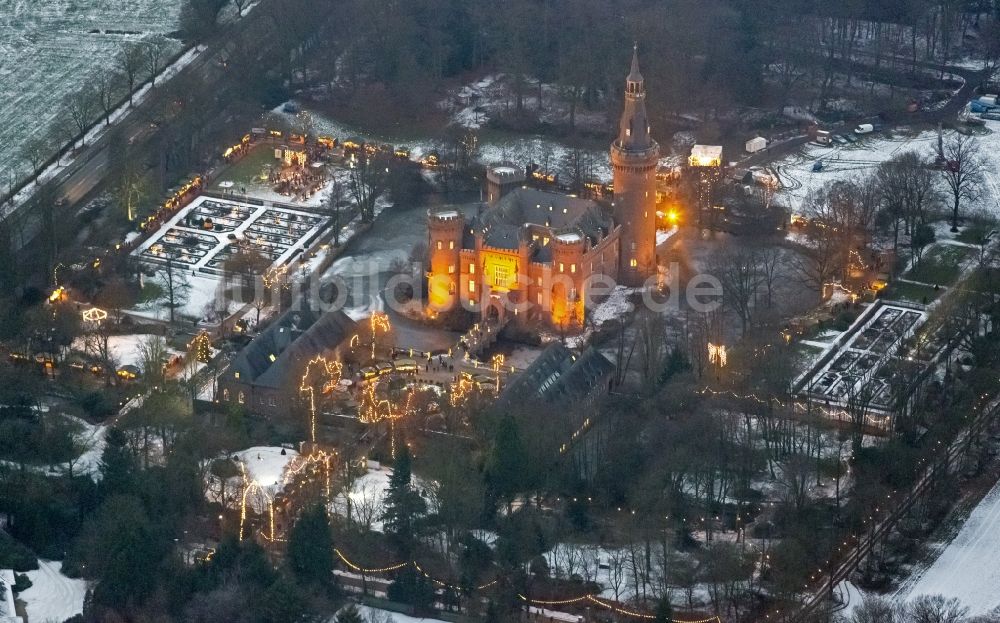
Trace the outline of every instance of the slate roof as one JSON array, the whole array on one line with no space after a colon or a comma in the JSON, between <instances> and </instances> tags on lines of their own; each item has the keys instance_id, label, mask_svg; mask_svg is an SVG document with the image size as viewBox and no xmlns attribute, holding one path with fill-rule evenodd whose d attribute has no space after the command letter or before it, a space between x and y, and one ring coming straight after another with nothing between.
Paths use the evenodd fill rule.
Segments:
<instances>
[{"instance_id":1,"label":"slate roof","mask_svg":"<svg viewBox=\"0 0 1000 623\"><path fill-rule=\"evenodd\" d=\"M490 207L486 207L470 222L470 228L484 233L484 243L490 247L513 250L517 249L522 238L525 225L536 225L550 228L554 233L577 233L590 239L591 244L595 244L610 233L614 226L611 216L595 201L527 187L521 187L511 191ZM472 247L470 237L463 240L463 246ZM535 261L546 261L539 256Z\"/></svg>"},{"instance_id":2,"label":"slate roof","mask_svg":"<svg viewBox=\"0 0 1000 623\"><path fill-rule=\"evenodd\" d=\"M498 399L497 406L503 406L535 400L550 402L573 402L582 400L606 381L607 377L614 371L614 365L603 355L589 346L581 355L576 355L562 344L556 343L546 348L532 364L505 387Z\"/></svg>"},{"instance_id":3,"label":"slate roof","mask_svg":"<svg viewBox=\"0 0 1000 623\"><path fill-rule=\"evenodd\" d=\"M357 332L357 324L340 310L326 313L307 309L288 311L262 333L255 338L237 355L226 374L238 382L271 388L287 388L292 383L297 383L306 364L317 355L330 352Z\"/></svg>"}]
</instances>

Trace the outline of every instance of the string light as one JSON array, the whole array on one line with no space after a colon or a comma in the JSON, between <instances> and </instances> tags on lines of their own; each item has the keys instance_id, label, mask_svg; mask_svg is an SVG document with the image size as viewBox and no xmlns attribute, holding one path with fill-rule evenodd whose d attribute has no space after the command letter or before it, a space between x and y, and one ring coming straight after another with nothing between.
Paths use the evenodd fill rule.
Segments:
<instances>
[{"instance_id":1,"label":"string light","mask_svg":"<svg viewBox=\"0 0 1000 623\"><path fill-rule=\"evenodd\" d=\"M196 335L188 345L188 350L194 353L198 362L207 363L211 360L211 341L208 332L203 330Z\"/></svg>"},{"instance_id":2,"label":"string light","mask_svg":"<svg viewBox=\"0 0 1000 623\"><path fill-rule=\"evenodd\" d=\"M727 366L727 354L725 345L717 345L712 343L708 343L708 354L710 363L721 368Z\"/></svg>"},{"instance_id":3,"label":"string light","mask_svg":"<svg viewBox=\"0 0 1000 623\"><path fill-rule=\"evenodd\" d=\"M82 319L87 322L98 324L102 321L107 319L108 315L108 312L102 309L95 307L82 311Z\"/></svg>"},{"instance_id":4,"label":"string light","mask_svg":"<svg viewBox=\"0 0 1000 623\"><path fill-rule=\"evenodd\" d=\"M379 331L386 333L390 331L391 325L387 314L377 311L372 314L369 319L369 326L371 333L371 359L374 360L376 347L377 335Z\"/></svg>"},{"instance_id":5,"label":"string light","mask_svg":"<svg viewBox=\"0 0 1000 623\"><path fill-rule=\"evenodd\" d=\"M586 601L590 602L617 613L636 618L649 619L655 619L656 615L648 614L626 609L604 601L592 594L590 594L575 598L562 600L542 600L530 599L522 594L518 594L519 598L530 605L564 605ZM717 615L709 618L693 621L685 621L672 619L673 623L721 623L721 620Z\"/></svg>"},{"instance_id":6,"label":"string light","mask_svg":"<svg viewBox=\"0 0 1000 623\"><path fill-rule=\"evenodd\" d=\"M299 389L301 393L307 394L309 398L311 441L316 442L316 417L315 388L319 387L321 392L328 392L340 382L342 374L342 363L335 361L331 361L322 356L318 356L308 362L301 380Z\"/></svg>"}]
</instances>

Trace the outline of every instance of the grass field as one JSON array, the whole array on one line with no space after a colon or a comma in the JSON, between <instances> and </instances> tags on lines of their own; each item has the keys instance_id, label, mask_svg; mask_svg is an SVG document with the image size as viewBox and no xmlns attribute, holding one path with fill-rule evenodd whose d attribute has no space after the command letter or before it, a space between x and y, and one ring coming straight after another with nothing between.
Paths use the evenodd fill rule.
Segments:
<instances>
[{"instance_id":1,"label":"grass field","mask_svg":"<svg viewBox=\"0 0 1000 623\"><path fill-rule=\"evenodd\" d=\"M897 281L889 285L883 292L881 298L888 300L906 301L921 304L927 304L935 300L945 290L941 289L936 290L932 287L919 284Z\"/></svg>"},{"instance_id":2,"label":"grass field","mask_svg":"<svg viewBox=\"0 0 1000 623\"><path fill-rule=\"evenodd\" d=\"M921 259L908 271L902 276L906 279L930 284L945 285L952 285L958 279L962 272L963 263L975 256L976 251L967 247L945 244L936 244L926 251Z\"/></svg>"},{"instance_id":3,"label":"grass field","mask_svg":"<svg viewBox=\"0 0 1000 623\"><path fill-rule=\"evenodd\" d=\"M274 152L270 145L264 145L256 146L243 158L222 171L217 178L213 189L220 190L219 183L225 181L231 181L236 186L269 187L267 183L260 180L260 175L266 164L278 165L278 161L274 157Z\"/></svg>"},{"instance_id":4,"label":"grass field","mask_svg":"<svg viewBox=\"0 0 1000 623\"><path fill-rule=\"evenodd\" d=\"M75 133L69 126L68 98L87 84L93 84L93 74L100 69L113 66L122 43L154 35L166 35L177 30L180 3L175 0L8 0L1 3L0 16L0 179L20 179L29 173L30 166L23 156L25 146L33 138L47 138L53 153ZM180 43L171 39L167 59L180 49Z\"/></svg>"}]
</instances>

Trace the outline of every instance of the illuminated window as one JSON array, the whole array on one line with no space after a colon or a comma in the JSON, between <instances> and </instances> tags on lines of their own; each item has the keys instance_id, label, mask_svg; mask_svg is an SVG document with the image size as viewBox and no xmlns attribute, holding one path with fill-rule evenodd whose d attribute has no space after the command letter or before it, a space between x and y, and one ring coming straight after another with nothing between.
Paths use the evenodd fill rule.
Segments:
<instances>
[{"instance_id":1,"label":"illuminated window","mask_svg":"<svg viewBox=\"0 0 1000 623\"><path fill-rule=\"evenodd\" d=\"M455 245L454 241L449 241L449 249L453 250Z\"/></svg>"},{"instance_id":2,"label":"illuminated window","mask_svg":"<svg viewBox=\"0 0 1000 623\"><path fill-rule=\"evenodd\" d=\"M476 285L475 281L469 281L469 292L474 294L475 290L475 285Z\"/></svg>"},{"instance_id":3,"label":"illuminated window","mask_svg":"<svg viewBox=\"0 0 1000 623\"><path fill-rule=\"evenodd\" d=\"M549 237L547 236L546 235L543 239L543 245L547 245L549 242Z\"/></svg>"},{"instance_id":4,"label":"illuminated window","mask_svg":"<svg viewBox=\"0 0 1000 623\"><path fill-rule=\"evenodd\" d=\"M238 400L239 404L244 404L245 402L245 397L244 392L240 391L238 395Z\"/></svg>"},{"instance_id":5,"label":"illuminated window","mask_svg":"<svg viewBox=\"0 0 1000 623\"><path fill-rule=\"evenodd\" d=\"M471 274L475 274L475 263L470 263L469 266L469 273Z\"/></svg>"},{"instance_id":6,"label":"illuminated window","mask_svg":"<svg viewBox=\"0 0 1000 623\"><path fill-rule=\"evenodd\" d=\"M542 305L543 300L542 293L538 293L537 296L537 303L538 305Z\"/></svg>"},{"instance_id":7,"label":"illuminated window","mask_svg":"<svg viewBox=\"0 0 1000 623\"><path fill-rule=\"evenodd\" d=\"M633 257L630 261L630 266L633 268L637 267L637 260L634 258Z\"/></svg>"},{"instance_id":8,"label":"illuminated window","mask_svg":"<svg viewBox=\"0 0 1000 623\"><path fill-rule=\"evenodd\" d=\"M443 245L442 241L437 241L437 248L438 250L442 250L443 249Z\"/></svg>"},{"instance_id":9,"label":"illuminated window","mask_svg":"<svg viewBox=\"0 0 1000 623\"><path fill-rule=\"evenodd\" d=\"M510 266L500 265L493 265L493 286L500 288L507 288L509 285L511 274Z\"/></svg>"},{"instance_id":10,"label":"illuminated window","mask_svg":"<svg viewBox=\"0 0 1000 623\"><path fill-rule=\"evenodd\" d=\"M575 263L574 263L570 265L570 272L574 274L576 273L576 267Z\"/></svg>"},{"instance_id":11,"label":"illuminated window","mask_svg":"<svg viewBox=\"0 0 1000 623\"><path fill-rule=\"evenodd\" d=\"M228 402L230 399L230 393L228 389L224 389L223 392L223 400Z\"/></svg>"},{"instance_id":12,"label":"illuminated window","mask_svg":"<svg viewBox=\"0 0 1000 623\"><path fill-rule=\"evenodd\" d=\"M631 130L630 128L626 128L625 133L627 137L631 136Z\"/></svg>"},{"instance_id":13,"label":"illuminated window","mask_svg":"<svg viewBox=\"0 0 1000 623\"><path fill-rule=\"evenodd\" d=\"M453 265L449 265L448 269L448 273L450 274L454 274L455 272L455 266Z\"/></svg>"},{"instance_id":14,"label":"illuminated window","mask_svg":"<svg viewBox=\"0 0 1000 623\"><path fill-rule=\"evenodd\" d=\"M560 262L559 265L559 271L560 273L564 272L564 264Z\"/></svg>"},{"instance_id":15,"label":"illuminated window","mask_svg":"<svg viewBox=\"0 0 1000 623\"><path fill-rule=\"evenodd\" d=\"M240 372L236 371L234 374L235 379L239 379L240 377Z\"/></svg>"}]
</instances>

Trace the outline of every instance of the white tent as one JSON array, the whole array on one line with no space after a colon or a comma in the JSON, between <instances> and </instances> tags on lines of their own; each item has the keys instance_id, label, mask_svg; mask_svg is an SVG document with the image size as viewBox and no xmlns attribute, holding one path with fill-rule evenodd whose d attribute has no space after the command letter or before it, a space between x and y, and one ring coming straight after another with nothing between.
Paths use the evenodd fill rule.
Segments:
<instances>
[{"instance_id":1,"label":"white tent","mask_svg":"<svg viewBox=\"0 0 1000 623\"><path fill-rule=\"evenodd\" d=\"M746 142L745 147L746 152L750 153L754 153L762 150L767 147L767 140L763 137L758 136L758 137L753 138Z\"/></svg>"},{"instance_id":2,"label":"white tent","mask_svg":"<svg viewBox=\"0 0 1000 623\"><path fill-rule=\"evenodd\" d=\"M689 160L689 165L695 167L704 167L721 166L722 150L722 146L705 145L695 144L692 148Z\"/></svg>"}]
</instances>

